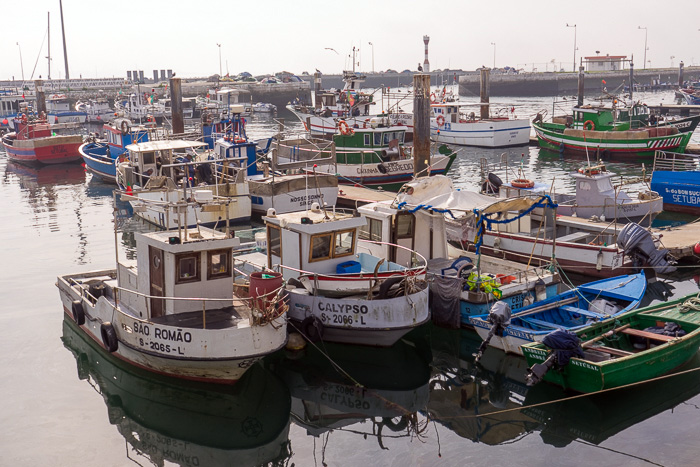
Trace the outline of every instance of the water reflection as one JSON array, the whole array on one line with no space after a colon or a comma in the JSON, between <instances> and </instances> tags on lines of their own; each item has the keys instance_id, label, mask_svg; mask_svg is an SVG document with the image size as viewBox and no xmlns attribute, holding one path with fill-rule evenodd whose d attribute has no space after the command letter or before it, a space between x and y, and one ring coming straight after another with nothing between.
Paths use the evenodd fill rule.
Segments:
<instances>
[{"instance_id":1,"label":"water reflection","mask_svg":"<svg viewBox=\"0 0 700 467\"><path fill-rule=\"evenodd\" d=\"M136 369L105 353L75 328L74 322L69 319L63 321L63 344L76 358L79 379L86 381L103 397L106 405L109 423L115 426L127 443L126 456L138 464L146 461L158 466L171 463L184 466L284 464L291 455L291 447L288 438L290 414L290 398L288 389L276 376L258 365L252 367L235 386L225 386L186 382L158 376Z\"/></svg>"},{"instance_id":2,"label":"water reflection","mask_svg":"<svg viewBox=\"0 0 700 467\"><path fill-rule=\"evenodd\" d=\"M285 352L277 354L267 361L271 369L285 381L291 392L293 422L307 430L307 434L316 437L325 436L325 443L333 430L341 430L376 439L380 448L386 449L385 438L420 436L427 426L424 418L418 416L418 412L427 406L429 394L430 352L427 345L415 344L402 340L390 348L372 348L325 343L323 349L327 356L313 346L307 347L301 354ZM371 421L371 429L350 427L364 421Z\"/></svg>"}]
</instances>

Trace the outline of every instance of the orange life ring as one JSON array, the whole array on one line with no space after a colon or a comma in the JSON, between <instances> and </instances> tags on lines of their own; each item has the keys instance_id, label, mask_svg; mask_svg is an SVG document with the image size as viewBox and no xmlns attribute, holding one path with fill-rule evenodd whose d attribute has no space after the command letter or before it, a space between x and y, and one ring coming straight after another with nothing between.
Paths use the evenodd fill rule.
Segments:
<instances>
[{"instance_id":1,"label":"orange life ring","mask_svg":"<svg viewBox=\"0 0 700 467\"><path fill-rule=\"evenodd\" d=\"M431 93L430 98L431 103L435 103L437 102L437 98L435 92Z\"/></svg>"},{"instance_id":2,"label":"orange life ring","mask_svg":"<svg viewBox=\"0 0 700 467\"><path fill-rule=\"evenodd\" d=\"M583 168L579 168L578 172L582 174L586 174L587 173L590 175L595 175L600 174L600 170L595 168L588 169L588 171L587 172L586 168L581 167Z\"/></svg>"},{"instance_id":3,"label":"orange life ring","mask_svg":"<svg viewBox=\"0 0 700 467\"><path fill-rule=\"evenodd\" d=\"M526 179L516 179L511 182L511 186L518 188L533 188L534 186L534 181L533 181Z\"/></svg>"},{"instance_id":4,"label":"orange life ring","mask_svg":"<svg viewBox=\"0 0 700 467\"><path fill-rule=\"evenodd\" d=\"M26 124L28 121L27 115L24 113L23 112L20 116L20 120L22 124Z\"/></svg>"},{"instance_id":5,"label":"orange life ring","mask_svg":"<svg viewBox=\"0 0 700 467\"><path fill-rule=\"evenodd\" d=\"M341 134L344 135L350 135L354 134L354 130L352 130L349 126L346 121L342 120L341 119L338 123L338 128Z\"/></svg>"},{"instance_id":6,"label":"orange life ring","mask_svg":"<svg viewBox=\"0 0 700 467\"><path fill-rule=\"evenodd\" d=\"M443 115L438 115L436 120L438 125L439 126L443 126L445 123L445 119Z\"/></svg>"},{"instance_id":7,"label":"orange life ring","mask_svg":"<svg viewBox=\"0 0 700 467\"><path fill-rule=\"evenodd\" d=\"M595 130L595 123L590 120L588 120L584 122L583 127L584 130ZM587 128L587 126L590 126L590 128Z\"/></svg>"}]
</instances>

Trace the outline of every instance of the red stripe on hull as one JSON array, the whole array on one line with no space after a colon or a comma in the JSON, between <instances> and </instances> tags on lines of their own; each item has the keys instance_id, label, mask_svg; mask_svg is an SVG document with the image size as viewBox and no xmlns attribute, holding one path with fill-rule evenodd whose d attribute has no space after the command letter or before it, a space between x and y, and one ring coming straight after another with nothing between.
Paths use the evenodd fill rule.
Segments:
<instances>
[{"instance_id":1,"label":"red stripe on hull","mask_svg":"<svg viewBox=\"0 0 700 467\"><path fill-rule=\"evenodd\" d=\"M17 149L12 146L4 145L9 159L24 162L37 162L45 164L57 164L77 161L81 159L78 149L82 143L74 144L61 144L53 146L46 146L35 148L27 148Z\"/></svg>"}]
</instances>

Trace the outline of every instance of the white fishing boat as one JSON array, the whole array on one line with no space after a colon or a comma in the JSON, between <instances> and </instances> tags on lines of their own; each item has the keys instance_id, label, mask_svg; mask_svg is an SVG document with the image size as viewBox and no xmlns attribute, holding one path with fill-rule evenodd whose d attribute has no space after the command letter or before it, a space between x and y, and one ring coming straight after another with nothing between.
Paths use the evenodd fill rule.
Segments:
<instances>
[{"instance_id":1,"label":"white fishing boat","mask_svg":"<svg viewBox=\"0 0 700 467\"><path fill-rule=\"evenodd\" d=\"M153 372L180 378L220 383L234 383L256 361L282 347L287 342L285 307L278 299L283 284L279 274L258 278L250 287L252 298L234 296L232 258L233 250L240 245L240 240L210 229L198 228L135 234L136 260L117 258L117 268L59 276L57 281L64 312L91 338L117 357L133 365Z\"/></svg>"},{"instance_id":2,"label":"white fishing boat","mask_svg":"<svg viewBox=\"0 0 700 467\"><path fill-rule=\"evenodd\" d=\"M120 95L115 98L114 105L115 111L121 114L135 122L145 122L156 121L160 122L166 115L166 107L162 102L158 101L153 98L144 96L140 93L133 93L129 95Z\"/></svg>"},{"instance_id":3,"label":"white fishing boat","mask_svg":"<svg viewBox=\"0 0 700 467\"><path fill-rule=\"evenodd\" d=\"M88 120L87 113L83 110L74 109L71 105L70 99L64 94L50 94L46 99L46 108L47 118L49 123L84 123Z\"/></svg>"},{"instance_id":4,"label":"white fishing boat","mask_svg":"<svg viewBox=\"0 0 700 467\"><path fill-rule=\"evenodd\" d=\"M287 294L290 308L288 315L298 329L309 339L377 346L390 346L412 329L427 322L430 318L425 260L415 251L415 262L408 267L359 250L366 241L359 239L359 229L365 225L367 219L355 215L316 207L310 210L283 214L271 212L263 218L266 224L266 254L258 252L235 258L239 262L280 270L288 283Z\"/></svg>"},{"instance_id":5,"label":"white fishing boat","mask_svg":"<svg viewBox=\"0 0 700 467\"><path fill-rule=\"evenodd\" d=\"M487 118L478 118L473 110L476 104L469 104L452 101L431 103L432 114L430 124L431 138L438 142L466 146L489 147L504 147L525 145L529 143L530 131L530 122L528 118L518 118L514 113L514 108L506 109L502 112Z\"/></svg>"},{"instance_id":6,"label":"white fishing boat","mask_svg":"<svg viewBox=\"0 0 700 467\"><path fill-rule=\"evenodd\" d=\"M128 145L129 159L117 165L117 184L128 194L123 198L129 201L136 215L163 229L172 229L198 225L211 226L223 226L247 220L251 217L251 203L244 171L238 170L235 177L222 181L215 177L216 165L224 163L240 168L247 166L246 155L240 155L224 160L212 158L210 152L203 150L206 144L198 141L174 140L158 140ZM180 216L169 215L175 206Z\"/></svg>"},{"instance_id":7,"label":"white fishing boat","mask_svg":"<svg viewBox=\"0 0 700 467\"><path fill-rule=\"evenodd\" d=\"M97 123L107 123L114 117L115 112L110 105L108 100L102 97L101 98L89 99L77 102L75 106L76 111L86 112L88 122Z\"/></svg>"}]
</instances>

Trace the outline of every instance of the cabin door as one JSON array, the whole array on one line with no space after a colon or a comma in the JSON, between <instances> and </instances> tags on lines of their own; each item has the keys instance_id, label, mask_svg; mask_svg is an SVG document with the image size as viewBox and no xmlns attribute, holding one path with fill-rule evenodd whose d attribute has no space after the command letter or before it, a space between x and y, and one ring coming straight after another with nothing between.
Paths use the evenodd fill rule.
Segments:
<instances>
[{"instance_id":1,"label":"cabin door","mask_svg":"<svg viewBox=\"0 0 700 467\"><path fill-rule=\"evenodd\" d=\"M415 219L413 213L402 212L393 217L391 242L397 245L413 250L414 248ZM394 246L390 248L390 261L391 261L403 266L410 267L412 259L412 253L403 248Z\"/></svg>"},{"instance_id":2,"label":"cabin door","mask_svg":"<svg viewBox=\"0 0 700 467\"><path fill-rule=\"evenodd\" d=\"M149 263L150 291L151 299L150 297L151 318L163 316L164 312L164 300L156 297L165 297L164 282L165 282L164 265L164 255L162 250L149 245Z\"/></svg>"}]
</instances>

